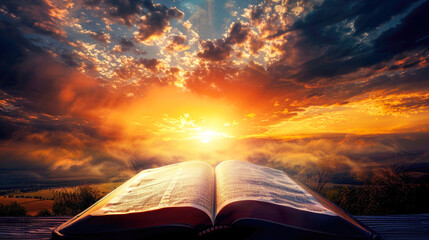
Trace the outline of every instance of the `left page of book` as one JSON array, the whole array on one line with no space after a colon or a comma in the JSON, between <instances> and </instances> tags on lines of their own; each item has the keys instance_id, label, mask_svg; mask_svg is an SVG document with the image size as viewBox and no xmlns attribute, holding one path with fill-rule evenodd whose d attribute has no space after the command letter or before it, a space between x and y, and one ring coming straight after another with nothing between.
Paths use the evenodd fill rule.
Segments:
<instances>
[{"instance_id":1,"label":"left page of book","mask_svg":"<svg viewBox=\"0 0 429 240\"><path fill-rule=\"evenodd\" d=\"M118 195L105 204L104 206L96 211L90 214L94 216L110 215L136 213L171 207L193 207L202 210L211 218L213 214L214 192L214 170L209 164L202 162L190 161L142 171L136 176L131 184Z\"/></svg>"}]
</instances>

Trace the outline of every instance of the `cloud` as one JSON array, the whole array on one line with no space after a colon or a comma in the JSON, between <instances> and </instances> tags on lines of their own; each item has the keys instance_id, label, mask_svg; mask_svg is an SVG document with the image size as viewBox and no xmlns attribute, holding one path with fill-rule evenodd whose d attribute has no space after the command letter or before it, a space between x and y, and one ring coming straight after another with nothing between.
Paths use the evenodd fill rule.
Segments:
<instances>
[{"instance_id":1,"label":"cloud","mask_svg":"<svg viewBox=\"0 0 429 240\"><path fill-rule=\"evenodd\" d=\"M84 0L84 4L90 7L102 6L102 10L105 10L109 16L121 19L122 23L128 26L131 26L139 14L142 13L142 8L145 1L137 0L117 0L119 1L113 0Z\"/></svg>"},{"instance_id":2,"label":"cloud","mask_svg":"<svg viewBox=\"0 0 429 240\"><path fill-rule=\"evenodd\" d=\"M179 36L173 36L173 37L165 49L169 52L178 52L187 50L191 47L187 45L186 44L186 38L187 37L178 35Z\"/></svg>"},{"instance_id":3,"label":"cloud","mask_svg":"<svg viewBox=\"0 0 429 240\"><path fill-rule=\"evenodd\" d=\"M252 21L250 22L254 25L259 25L261 22L263 18L264 10L261 4L257 6L251 6L251 7L247 9L247 13L245 14L249 15L247 17Z\"/></svg>"},{"instance_id":4,"label":"cloud","mask_svg":"<svg viewBox=\"0 0 429 240\"><path fill-rule=\"evenodd\" d=\"M164 35L170 26L170 21L173 19L181 19L184 17L184 13L174 7L169 9L164 6L159 4L153 5L151 1L145 1L145 7L150 11L141 17L137 23L138 27L138 31L134 32L134 37L138 42L143 43L143 42L150 43L154 40Z\"/></svg>"},{"instance_id":5,"label":"cloud","mask_svg":"<svg viewBox=\"0 0 429 240\"><path fill-rule=\"evenodd\" d=\"M121 38L118 45L114 45L116 46L111 50L116 53L123 53L129 51L135 47L135 46L134 42L125 38Z\"/></svg>"},{"instance_id":6,"label":"cloud","mask_svg":"<svg viewBox=\"0 0 429 240\"><path fill-rule=\"evenodd\" d=\"M129 27L136 25L138 30L134 32L134 40L139 43L150 43L154 40L164 35L166 31L170 28L170 21L174 19L181 19L184 17L184 13L177 9L176 7L168 8L164 5L160 4L153 4L152 0L118 0L120 1L112 0L86 0L83 4L91 9L99 12L99 14L104 15L105 13L109 16L120 20L121 23Z\"/></svg>"},{"instance_id":7,"label":"cloud","mask_svg":"<svg viewBox=\"0 0 429 240\"><path fill-rule=\"evenodd\" d=\"M228 36L224 39L209 40L201 42L201 51L197 55L198 57L212 61L221 61L229 58L232 54L234 45L239 45L247 41L249 36L250 30L248 26L240 22L234 22L230 27Z\"/></svg>"},{"instance_id":8,"label":"cloud","mask_svg":"<svg viewBox=\"0 0 429 240\"><path fill-rule=\"evenodd\" d=\"M153 71L154 72L158 72L160 67L161 67L162 63L161 61L156 59L152 59L141 58L139 59L139 63L140 63L144 66L149 70Z\"/></svg>"},{"instance_id":9,"label":"cloud","mask_svg":"<svg viewBox=\"0 0 429 240\"><path fill-rule=\"evenodd\" d=\"M265 45L265 41L264 41L256 36L252 36L250 39L249 43L250 49L253 54L257 54L259 50L263 48Z\"/></svg>"},{"instance_id":10,"label":"cloud","mask_svg":"<svg viewBox=\"0 0 429 240\"><path fill-rule=\"evenodd\" d=\"M56 181L65 182L87 181L96 182L100 179L118 179L113 175L108 175L115 169L123 169L123 174L118 175L119 179L127 178L133 174L134 169L129 167L127 159L114 154L105 152L104 144L115 139L119 136L114 130L101 129L96 126L97 119L91 112L101 108L113 108L122 102L123 93L117 92L113 93L109 86L102 87L100 81L83 74L55 60L51 55L27 40L17 29L6 26L0 23L0 44L3 53L0 57L1 70L0 83L0 120L1 124L0 131L0 176L4 185L22 183L22 179L29 179L26 184Z\"/></svg>"},{"instance_id":11,"label":"cloud","mask_svg":"<svg viewBox=\"0 0 429 240\"><path fill-rule=\"evenodd\" d=\"M250 29L249 27L240 22L236 22L232 24L231 25L229 31L229 35L226 39L226 42L230 44L237 44L239 45L247 41L249 35Z\"/></svg>"},{"instance_id":12,"label":"cloud","mask_svg":"<svg viewBox=\"0 0 429 240\"><path fill-rule=\"evenodd\" d=\"M61 4L55 5L48 0L33 1L29 0L19 1L7 0L1 2L0 7L7 13L8 19L1 19L7 21L9 24L21 27L28 31L53 37L53 38L62 39L66 38L66 34L62 27L62 22L66 20L67 10L66 11L67 5L61 6Z\"/></svg>"},{"instance_id":13,"label":"cloud","mask_svg":"<svg viewBox=\"0 0 429 240\"><path fill-rule=\"evenodd\" d=\"M402 52L412 50L418 48L422 48L426 49L429 45L429 30L421 28L421 24L426 21L429 20L429 16L426 14L429 9L429 2L427 1L422 4L414 9L411 13L402 19L401 23L393 28L387 30L380 35L375 41L376 53L386 58L390 58L390 57Z\"/></svg>"},{"instance_id":14,"label":"cloud","mask_svg":"<svg viewBox=\"0 0 429 240\"><path fill-rule=\"evenodd\" d=\"M91 32L90 35L91 38L101 43L110 43L110 37L111 39L110 35L104 32L100 31L101 32Z\"/></svg>"},{"instance_id":15,"label":"cloud","mask_svg":"<svg viewBox=\"0 0 429 240\"><path fill-rule=\"evenodd\" d=\"M424 37L428 34L426 30L420 31L422 22L428 20L426 13L429 4L426 2L412 8L407 16L401 19L398 25L382 32L373 40L366 38L369 31L375 31L384 24L391 25L387 22L398 18L397 14L404 13L413 4L408 1L396 1L383 4L376 4L371 1L348 3L332 1L325 1L321 6L316 8L302 20L296 22L291 28L284 31L280 30L270 37L286 34L287 43L283 43L279 48L282 52L294 51L306 57L298 58L293 71L286 73L287 77L302 82L314 82L321 78L335 78L390 60L395 56L406 51L427 48L428 44ZM376 33L371 33L376 37Z\"/></svg>"},{"instance_id":16,"label":"cloud","mask_svg":"<svg viewBox=\"0 0 429 240\"><path fill-rule=\"evenodd\" d=\"M413 2L402 0L397 0L389 2L377 3L368 0L364 1L341 2L333 0L334 1L326 1L312 11L302 20L295 23L292 29L310 29L315 27L323 29L323 28L337 24L345 20L354 19L354 34L357 35L374 30L377 27L391 20L391 18L408 9L413 3Z\"/></svg>"},{"instance_id":17,"label":"cloud","mask_svg":"<svg viewBox=\"0 0 429 240\"><path fill-rule=\"evenodd\" d=\"M103 144L99 139L92 137L87 133L82 132L77 128L71 129L69 124L67 130L56 129L58 131L43 131L31 132L37 129L30 129L22 130L18 133L24 135L19 139L16 137L8 140L0 142L0 159L8 159L8 161L0 161L0 177L3 181L1 187L10 186L17 183L22 184L43 183L54 184L113 181L121 181L135 175L135 169L129 166L126 160L117 157L105 152ZM115 171L121 169L120 173Z\"/></svg>"},{"instance_id":18,"label":"cloud","mask_svg":"<svg viewBox=\"0 0 429 240\"><path fill-rule=\"evenodd\" d=\"M196 55L201 58L213 61L219 61L224 60L230 57L233 50L231 45L224 40L222 39L218 39L213 41L209 40L202 42L201 46L202 50Z\"/></svg>"}]
</instances>

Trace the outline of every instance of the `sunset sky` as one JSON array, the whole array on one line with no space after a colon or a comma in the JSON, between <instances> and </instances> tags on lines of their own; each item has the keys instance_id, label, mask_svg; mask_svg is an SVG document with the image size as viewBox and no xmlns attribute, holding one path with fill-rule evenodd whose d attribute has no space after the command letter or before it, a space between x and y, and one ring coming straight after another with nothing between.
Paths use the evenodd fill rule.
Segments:
<instances>
[{"instance_id":1,"label":"sunset sky","mask_svg":"<svg viewBox=\"0 0 429 240\"><path fill-rule=\"evenodd\" d=\"M339 173L355 175L373 168L398 165L413 169L429 168L429 1L391 0L382 1L364 0L277 0L257 1L235 0L81 0L1 0L0 9L0 187L17 184L78 181L85 182L123 180L133 176L138 170L189 160L206 161L214 165L223 160L234 159L281 167L293 173L308 173L321 161L333 161Z\"/></svg>"}]
</instances>

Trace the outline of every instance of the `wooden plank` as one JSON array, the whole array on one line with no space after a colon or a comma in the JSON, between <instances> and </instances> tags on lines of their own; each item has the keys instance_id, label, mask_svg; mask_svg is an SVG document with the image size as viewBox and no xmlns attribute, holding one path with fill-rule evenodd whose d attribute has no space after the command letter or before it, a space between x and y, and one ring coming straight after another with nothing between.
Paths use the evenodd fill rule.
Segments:
<instances>
[{"instance_id":1,"label":"wooden plank","mask_svg":"<svg viewBox=\"0 0 429 240\"><path fill-rule=\"evenodd\" d=\"M402 215L380 216L356 216L356 218L373 229L375 231L380 234L383 240L429 240L429 214L415 214L413 215ZM70 218L71 217L0 217L0 239L50 239L52 230Z\"/></svg>"},{"instance_id":2,"label":"wooden plank","mask_svg":"<svg viewBox=\"0 0 429 240\"><path fill-rule=\"evenodd\" d=\"M356 216L356 218L373 229L376 232L380 234L383 240L429 240L429 214L414 214L412 215L400 215L378 216Z\"/></svg>"},{"instance_id":3,"label":"wooden plank","mask_svg":"<svg viewBox=\"0 0 429 240\"><path fill-rule=\"evenodd\" d=\"M0 217L0 239L51 239L51 234L53 229L69 219L71 217Z\"/></svg>"}]
</instances>

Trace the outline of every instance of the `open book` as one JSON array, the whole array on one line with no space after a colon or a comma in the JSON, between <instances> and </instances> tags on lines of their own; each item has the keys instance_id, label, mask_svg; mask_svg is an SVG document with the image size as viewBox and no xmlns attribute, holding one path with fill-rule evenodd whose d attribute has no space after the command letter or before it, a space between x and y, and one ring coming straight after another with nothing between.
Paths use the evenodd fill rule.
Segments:
<instances>
[{"instance_id":1,"label":"open book","mask_svg":"<svg viewBox=\"0 0 429 240\"><path fill-rule=\"evenodd\" d=\"M92 206L53 231L53 238L94 239L132 238L145 239L175 238L192 239L205 238L216 239L220 238L225 239L376 239L377 235L336 206L305 186L293 180L282 171L239 161L224 161L215 168L204 162L190 161L142 171Z\"/></svg>"}]
</instances>

